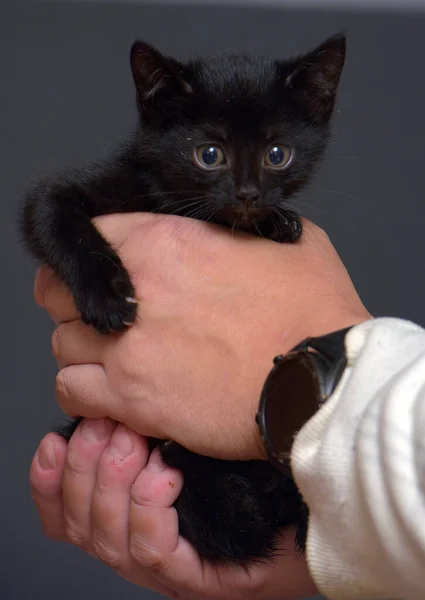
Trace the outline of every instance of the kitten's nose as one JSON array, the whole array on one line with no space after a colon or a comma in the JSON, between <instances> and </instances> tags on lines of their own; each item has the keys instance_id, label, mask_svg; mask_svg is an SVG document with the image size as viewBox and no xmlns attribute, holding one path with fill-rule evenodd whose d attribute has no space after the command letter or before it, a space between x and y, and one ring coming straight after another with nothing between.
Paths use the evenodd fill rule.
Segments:
<instances>
[{"instance_id":1,"label":"kitten's nose","mask_svg":"<svg viewBox=\"0 0 425 600\"><path fill-rule=\"evenodd\" d=\"M236 194L236 198L239 200L247 207L255 206L258 202L260 198L260 194L258 190L252 189L247 189L241 188Z\"/></svg>"}]
</instances>

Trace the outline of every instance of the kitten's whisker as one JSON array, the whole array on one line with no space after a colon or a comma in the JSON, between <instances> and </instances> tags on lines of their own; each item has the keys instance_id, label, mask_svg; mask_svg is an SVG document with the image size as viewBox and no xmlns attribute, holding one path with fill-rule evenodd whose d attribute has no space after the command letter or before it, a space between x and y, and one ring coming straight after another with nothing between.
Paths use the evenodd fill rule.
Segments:
<instances>
[{"instance_id":1,"label":"kitten's whisker","mask_svg":"<svg viewBox=\"0 0 425 600\"><path fill-rule=\"evenodd\" d=\"M279 222L283 222L282 221L286 224L287 224L289 215L288 214L288 208L292 208L290 206L284 207L278 205L273 207L273 211L275 215L277 215Z\"/></svg>"},{"instance_id":2,"label":"kitten's whisker","mask_svg":"<svg viewBox=\"0 0 425 600\"><path fill-rule=\"evenodd\" d=\"M175 205L174 210L170 210L170 214L176 214L180 213L184 210L184 216L192 218L196 218L192 215L202 214L208 207L210 204L205 202L206 198L207 197L201 196L200 197L188 200L193 200L186 203L180 203L180 202Z\"/></svg>"},{"instance_id":3,"label":"kitten's whisker","mask_svg":"<svg viewBox=\"0 0 425 600\"><path fill-rule=\"evenodd\" d=\"M339 224L340 227L351 233L356 233L356 228L352 226L352 223L348 224L345 220L341 220ZM320 209L315 206L311 205L307 205L314 209L319 216L326 217L330 214L330 211ZM302 208L297 207L296 210L299 215L304 218L311 219L311 216L301 209Z\"/></svg>"},{"instance_id":4,"label":"kitten's whisker","mask_svg":"<svg viewBox=\"0 0 425 600\"><path fill-rule=\"evenodd\" d=\"M278 225L277 226L279 232L283 234L284 232L284 226L287 226L290 215L288 214L288 210L279 205L277 205L273 207L272 215L276 215ZM297 214L299 214L299 211L297 211Z\"/></svg>"},{"instance_id":5,"label":"kitten's whisker","mask_svg":"<svg viewBox=\"0 0 425 600\"><path fill-rule=\"evenodd\" d=\"M260 237L264 237L261 232L259 228L256 220L254 220L254 226L257 232Z\"/></svg>"},{"instance_id":6,"label":"kitten's whisker","mask_svg":"<svg viewBox=\"0 0 425 600\"><path fill-rule=\"evenodd\" d=\"M169 207L175 206L175 210L171 212L174 214L178 211L185 210L193 206L199 205L205 202L206 196L199 196L197 197L189 198L187 202L185 201L180 201L177 199L168 200L160 204L157 210L162 211Z\"/></svg>"},{"instance_id":7,"label":"kitten's whisker","mask_svg":"<svg viewBox=\"0 0 425 600\"><path fill-rule=\"evenodd\" d=\"M309 219L313 217L308 213L308 210L303 210L305 209L311 208L318 217L327 217L334 212L333 211L318 203L317 204L307 203L301 198L295 197L282 201L283 205L276 206L275 208L279 208L281 210L285 210L285 206L296 211L300 216ZM352 221L349 221L345 218L340 218L339 227L354 234L357 230ZM324 188L320 188L323 190L335 194L341 193L360 202L362 205L367 206L367 203L360 198L342 191L334 190L327 190Z\"/></svg>"},{"instance_id":8,"label":"kitten's whisker","mask_svg":"<svg viewBox=\"0 0 425 600\"><path fill-rule=\"evenodd\" d=\"M171 195L170 203L173 203L173 201L178 201L178 198L174 198L185 194L196 193L198 190L185 189L187 190L162 191L152 191L148 193L135 195L129 199L129 202L133 202L146 199L158 197L167 197L165 201L166 203ZM158 206L151 211L152 212L158 212Z\"/></svg>"},{"instance_id":9,"label":"kitten's whisker","mask_svg":"<svg viewBox=\"0 0 425 600\"><path fill-rule=\"evenodd\" d=\"M121 267L120 266L112 257L106 254L99 252L95 251L91 251L90 254L99 256L108 260L118 269L116 270L120 270Z\"/></svg>"},{"instance_id":10,"label":"kitten's whisker","mask_svg":"<svg viewBox=\"0 0 425 600\"><path fill-rule=\"evenodd\" d=\"M187 202L186 201L179 203L179 207L184 208L182 209L190 208L190 207L204 203L208 200L206 196L197 196L199 197L189 198Z\"/></svg>"},{"instance_id":11,"label":"kitten's whisker","mask_svg":"<svg viewBox=\"0 0 425 600\"><path fill-rule=\"evenodd\" d=\"M278 208L285 213L285 208L287 214L288 209L293 212L296 212L299 216L303 217L308 218L308 215L304 209L305 208L310 208L319 212L321 212L315 205L303 202L297 205L296 203L290 200L284 200L284 206L277 206L273 208Z\"/></svg>"},{"instance_id":12,"label":"kitten's whisker","mask_svg":"<svg viewBox=\"0 0 425 600\"><path fill-rule=\"evenodd\" d=\"M207 221L213 216L217 209L212 202L207 196L197 197L196 201L190 202L183 205L183 207L185 210L190 207L193 209L185 213L185 216L192 218L196 218L202 220Z\"/></svg>"},{"instance_id":13,"label":"kitten's whisker","mask_svg":"<svg viewBox=\"0 0 425 600\"><path fill-rule=\"evenodd\" d=\"M206 204L206 207L211 209L209 213L208 212L206 218L209 219L210 219L218 212L218 208L214 203L213 201L209 200L208 201Z\"/></svg>"},{"instance_id":14,"label":"kitten's whisker","mask_svg":"<svg viewBox=\"0 0 425 600\"><path fill-rule=\"evenodd\" d=\"M361 203L364 206L368 206L368 204L366 200L360 197L350 193L343 190L339 190L331 189L320 186L317 188L323 192L331 194L344 196L348 198L356 201Z\"/></svg>"},{"instance_id":15,"label":"kitten's whisker","mask_svg":"<svg viewBox=\"0 0 425 600\"><path fill-rule=\"evenodd\" d=\"M350 193L343 190L339 190L325 189L326 192L333 194L338 194L361 203L364 206L368 206L368 205L367 201L360 197Z\"/></svg>"},{"instance_id":16,"label":"kitten's whisker","mask_svg":"<svg viewBox=\"0 0 425 600\"><path fill-rule=\"evenodd\" d=\"M205 199L199 199L199 200L185 204L179 204L175 205L173 209L168 211L171 214L177 214L181 215L185 217L194 218L199 218L194 216L195 215L201 214L208 208L205 205Z\"/></svg>"},{"instance_id":17,"label":"kitten's whisker","mask_svg":"<svg viewBox=\"0 0 425 600\"><path fill-rule=\"evenodd\" d=\"M315 205L307 203L303 200L300 201L302 202L296 202L300 199L296 198L290 198L282 201L282 203L277 205L276 207L280 208L282 210L292 209L298 211L298 208L303 206L307 206L311 208L315 208Z\"/></svg>"},{"instance_id":18,"label":"kitten's whisker","mask_svg":"<svg viewBox=\"0 0 425 600\"><path fill-rule=\"evenodd\" d=\"M205 206L201 206L203 207L192 209L194 210L188 211L185 215L186 217L201 220L205 220L203 215L207 215L209 211L208 210Z\"/></svg>"},{"instance_id":19,"label":"kitten's whisker","mask_svg":"<svg viewBox=\"0 0 425 600\"><path fill-rule=\"evenodd\" d=\"M274 226L278 231L281 231L280 224L280 219L276 218L276 212L273 207L273 209L271 214L271 218Z\"/></svg>"},{"instance_id":20,"label":"kitten's whisker","mask_svg":"<svg viewBox=\"0 0 425 600\"><path fill-rule=\"evenodd\" d=\"M216 207L211 203L208 203L204 208L204 210L199 212L196 217L191 217L193 218L197 218L202 220L208 223L217 211Z\"/></svg>"},{"instance_id":21,"label":"kitten's whisker","mask_svg":"<svg viewBox=\"0 0 425 600\"><path fill-rule=\"evenodd\" d=\"M167 196L169 195L174 196L182 194L188 194L195 193L195 194L200 191L196 189L177 189L179 190L157 191L152 191L148 194L146 195L158 195Z\"/></svg>"}]
</instances>

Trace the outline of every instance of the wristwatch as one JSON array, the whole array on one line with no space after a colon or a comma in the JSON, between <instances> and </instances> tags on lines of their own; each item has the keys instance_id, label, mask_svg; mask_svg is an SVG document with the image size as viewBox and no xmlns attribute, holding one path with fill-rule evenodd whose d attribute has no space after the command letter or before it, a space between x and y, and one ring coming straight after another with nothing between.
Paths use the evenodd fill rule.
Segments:
<instances>
[{"instance_id":1,"label":"wristwatch","mask_svg":"<svg viewBox=\"0 0 425 600\"><path fill-rule=\"evenodd\" d=\"M345 336L352 327L347 328L319 337L306 339L291 350L288 354L276 356L273 361L274 365L266 380L261 395L256 420L262 441L270 462L283 472L287 472L290 467L290 453L295 436L302 427L326 401L335 389L346 367Z\"/></svg>"}]
</instances>

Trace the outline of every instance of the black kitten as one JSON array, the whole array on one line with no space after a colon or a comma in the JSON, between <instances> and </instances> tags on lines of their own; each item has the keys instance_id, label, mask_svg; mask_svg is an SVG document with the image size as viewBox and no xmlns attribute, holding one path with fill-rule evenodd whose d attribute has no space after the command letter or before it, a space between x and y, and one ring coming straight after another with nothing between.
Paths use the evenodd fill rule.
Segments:
<instances>
[{"instance_id":1,"label":"black kitten","mask_svg":"<svg viewBox=\"0 0 425 600\"><path fill-rule=\"evenodd\" d=\"M121 212L152 211L202 219L283 242L295 242L301 234L301 222L287 201L308 183L326 148L337 88L345 59L345 36L335 36L304 56L284 61L227 53L183 63L164 56L144 42L136 42L131 49L131 66L136 86L140 121L131 140L112 160L94 167L64 172L40 181L27 193L22 221L22 230L28 249L41 262L50 265L70 288L83 320L101 332L120 331L135 320L137 307L133 285L118 256L93 225L91 219L98 215ZM266 462L226 462L195 455L174 443L160 444L166 463L182 469L185 479L184 488L176 503L181 532L198 550L202 556L214 562L247 562L274 557L279 530L292 525L298 526L298 545L304 549L307 513L289 472L285 478ZM69 438L78 420L59 431ZM151 440L152 447L160 442Z\"/></svg>"}]
</instances>

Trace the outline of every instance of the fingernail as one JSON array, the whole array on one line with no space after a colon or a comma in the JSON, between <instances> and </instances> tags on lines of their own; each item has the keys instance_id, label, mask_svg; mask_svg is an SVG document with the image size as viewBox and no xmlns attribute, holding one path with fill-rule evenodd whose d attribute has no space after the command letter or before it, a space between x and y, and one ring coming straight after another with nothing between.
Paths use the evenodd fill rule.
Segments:
<instances>
[{"instance_id":1,"label":"fingernail","mask_svg":"<svg viewBox=\"0 0 425 600\"><path fill-rule=\"evenodd\" d=\"M49 439L42 442L39 448L38 455L38 460L40 465L43 470L50 470L56 468L56 460L55 451L53 443Z\"/></svg>"},{"instance_id":2,"label":"fingernail","mask_svg":"<svg viewBox=\"0 0 425 600\"><path fill-rule=\"evenodd\" d=\"M122 460L128 456L132 453L134 448L133 443L132 437L129 435L125 426L120 424L116 428L113 434L111 439L111 443L108 449L109 454L116 460Z\"/></svg>"},{"instance_id":3,"label":"fingernail","mask_svg":"<svg viewBox=\"0 0 425 600\"><path fill-rule=\"evenodd\" d=\"M162 459L162 458L158 449L155 449L150 456L148 463L146 468L149 472L156 473L164 472L167 468L167 466Z\"/></svg>"},{"instance_id":4,"label":"fingernail","mask_svg":"<svg viewBox=\"0 0 425 600\"><path fill-rule=\"evenodd\" d=\"M98 442L103 440L107 435L109 430L104 419L83 419L81 426L81 433L86 441L93 442Z\"/></svg>"}]
</instances>

